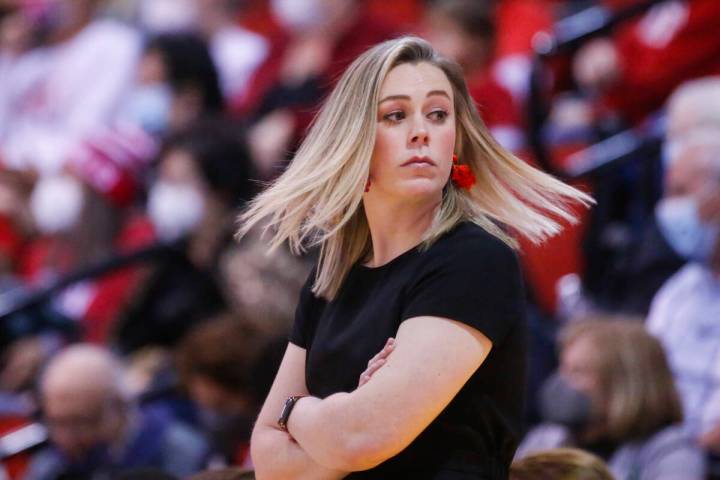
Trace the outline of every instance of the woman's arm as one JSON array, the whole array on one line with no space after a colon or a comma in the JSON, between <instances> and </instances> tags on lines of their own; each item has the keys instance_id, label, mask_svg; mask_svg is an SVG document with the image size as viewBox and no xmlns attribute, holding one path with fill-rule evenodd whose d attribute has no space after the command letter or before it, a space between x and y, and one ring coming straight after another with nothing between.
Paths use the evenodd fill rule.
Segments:
<instances>
[{"instance_id":1,"label":"woman's arm","mask_svg":"<svg viewBox=\"0 0 720 480\"><path fill-rule=\"evenodd\" d=\"M305 350L293 344L289 344L275 379L252 432L251 443L251 456L258 480L291 479L335 480L346 476L347 472L323 467L313 460L288 434L277 427L277 418L287 397L293 395L308 395L305 380Z\"/></svg>"},{"instance_id":2,"label":"woman's arm","mask_svg":"<svg viewBox=\"0 0 720 480\"><path fill-rule=\"evenodd\" d=\"M478 330L457 321L434 317L416 317L403 322L398 332L394 351L380 369L376 371L368 382L351 393L337 393L322 400L313 397L303 398L297 402L288 422L289 432L309 455L320 463L340 470L353 471L369 469L396 455L411 443L445 408L486 358L492 346L491 341Z\"/></svg>"}]
</instances>

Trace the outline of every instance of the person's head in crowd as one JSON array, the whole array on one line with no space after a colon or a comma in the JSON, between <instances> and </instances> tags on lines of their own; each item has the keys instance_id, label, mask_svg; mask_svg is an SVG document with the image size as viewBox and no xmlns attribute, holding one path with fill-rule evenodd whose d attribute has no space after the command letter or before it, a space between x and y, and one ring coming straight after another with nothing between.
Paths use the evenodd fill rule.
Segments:
<instances>
[{"instance_id":1,"label":"person's head in crowd","mask_svg":"<svg viewBox=\"0 0 720 480\"><path fill-rule=\"evenodd\" d=\"M106 460L111 449L123 443L127 435L129 402L122 383L123 373L122 365L109 351L103 348L86 344L81 344L68 347L51 360L42 375L40 386L40 398L44 421L47 426L51 443L74 464L97 464Z\"/></svg>"},{"instance_id":2,"label":"person's head in crowd","mask_svg":"<svg viewBox=\"0 0 720 480\"><path fill-rule=\"evenodd\" d=\"M201 424L214 440L218 449L232 458L239 443L249 440L251 425L267 392L261 391L258 367L268 342L239 319L226 315L203 323L193 329L182 341L176 351L177 366L183 383L191 399L199 406Z\"/></svg>"},{"instance_id":3,"label":"person's head in crowd","mask_svg":"<svg viewBox=\"0 0 720 480\"><path fill-rule=\"evenodd\" d=\"M657 339L647 333L642 323L632 321L580 320L569 325L560 335L560 365L558 374L550 377L540 391L541 414L546 421L563 425L572 432L578 444L587 445L603 442L620 443L649 436L668 426L682 422L682 406L662 347Z\"/></svg>"},{"instance_id":4,"label":"person's head in crowd","mask_svg":"<svg viewBox=\"0 0 720 480\"><path fill-rule=\"evenodd\" d=\"M494 0L435 0L430 2L426 11L423 22L423 34L440 53L455 60L460 64L467 76L487 67L494 48L495 29L493 8Z\"/></svg>"},{"instance_id":5,"label":"person's head in crowd","mask_svg":"<svg viewBox=\"0 0 720 480\"><path fill-rule=\"evenodd\" d=\"M573 448L557 448L533 454L513 462L510 468L509 480L614 480L613 476L602 459L588 452Z\"/></svg>"},{"instance_id":6,"label":"person's head in crowd","mask_svg":"<svg viewBox=\"0 0 720 480\"><path fill-rule=\"evenodd\" d=\"M224 469L204 471L194 475L186 480L251 480L256 478L253 472L248 470L233 468L226 468Z\"/></svg>"},{"instance_id":7,"label":"person's head in crowd","mask_svg":"<svg viewBox=\"0 0 720 480\"><path fill-rule=\"evenodd\" d=\"M157 169L157 177L149 192L148 201L148 213L161 240L170 241L185 237L190 237L191 258L201 263L211 260L206 255L212 255L217 242L222 241L233 221L234 209L250 198L255 190L253 163L240 131L217 119L198 122L168 139L161 152Z\"/></svg>"},{"instance_id":8,"label":"person's head in crowd","mask_svg":"<svg viewBox=\"0 0 720 480\"><path fill-rule=\"evenodd\" d=\"M276 21L291 34L301 34L314 31L329 31L333 33L339 30L345 25L351 24L359 11L361 2L357 0L270 0L271 10Z\"/></svg>"},{"instance_id":9,"label":"person's head in crowd","mask_svg":"<svg viewBox=\"0 0 720 480\"><path fill-rule=\"evenodd\" d=\"M670 164L676 159L680 143L684 140L700 131L715 132L720 132L720 76L712 76L686 82L678 87L667 100L667 115L666 136L663 147L665 163Z\"/></svg>"},{"instance_id":10,"label":"person's head in crowd","mask_svg":"<svg viewBox=\"0 0 720 480\"><path fill-rule=\"evenodd\" d=\"M145 171L155 153L155 143L136 130L117 130L96 131L76 146L70 153L65 167L61 172L40 177L35 184L29 199L29 204L35 228L40 235L64 239L69 250L69 261L76 265L86 261L92 261L107 255L112 251L114 241L122 226L124 215L137 198Z\"/></svg>"},{"instance_id":11,"label":"person's head in crowd","mask_svg":"<svg viewBox=\"0 0 720 480\"><path fill-rule=\"evenodd\" d=\"M200 118L220 113L224 107L218 71L213 61L206 42L196 33L164 33L151 38L147 44L139 64L135 89L130 93L121 115L127 119L139 125L152 134L160 135L181 130Z\"/></svg>"},{"instance_id":12,"label":"person's head in crowd","mask_svg":"<svg viewBox=\"0 0 720 480\"><path fill-rule=\"evenodd\" d=\"M699 129L688 132L679 142L673 159L667 167L665 174L665 189L663 197L656 206L656 218L658 226L668 244L680 255L690 261L697 262L715 271L720 271L720 128L716 129Z\"/></svg>"},{"instance_id":13,"label":"person's head in crowd","mask_svg":"<svg viewBox=\"0 0 720 480\"><path fill-rule=\"evenodd\" d=\"M239 320L228 316L222 316L201 324L191 331L177 349L177 362L183 382L191 396L202 407L224 416L231 416L241 414L257 406L259 399L255 392L252 373L254 363L259 357L262 346L254 332Z\"/></svg>"}]
</instances>

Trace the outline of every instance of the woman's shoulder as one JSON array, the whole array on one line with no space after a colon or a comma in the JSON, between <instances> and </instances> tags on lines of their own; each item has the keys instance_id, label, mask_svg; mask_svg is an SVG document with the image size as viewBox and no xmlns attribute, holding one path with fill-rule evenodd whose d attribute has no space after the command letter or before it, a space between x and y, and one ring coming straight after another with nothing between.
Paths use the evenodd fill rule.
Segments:
<instances>
[{"instance_id":1,"label":"woman's shoulder","mask_svg":"<svg viewBox=\"0 0 720 480\"><path fill-rule=\"evenodd\" d=\"M513 261L516 254L514 249L507 243L481 226L471 222L462 222L439 238L429 251L445 258L452 258L459 257L468 261L478 259L484 262L493 259L501 261Z\"/></svg>"}]
</instances>

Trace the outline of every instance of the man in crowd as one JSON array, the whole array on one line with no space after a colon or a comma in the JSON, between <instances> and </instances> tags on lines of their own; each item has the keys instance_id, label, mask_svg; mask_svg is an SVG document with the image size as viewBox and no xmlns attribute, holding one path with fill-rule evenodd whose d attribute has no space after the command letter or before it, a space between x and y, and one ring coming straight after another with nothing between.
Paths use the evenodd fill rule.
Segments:
<instances>
[{"instance_id":1,"label":"man in crowd","mask_svg":"<svg viewBox=\"0 0 720 480\"><path fill-rule=\"evenodd\" d=\"M41 404L51 445L36 454L26 475L26 480L54 480L59 478L86 479L111 478L122 471L146 467L158 468L175 475L185 476L202 469L207 455L205 442L192 431L179 424L148 412L141 412L124 393L122 367L109 351L97 346L81 344L62 350L49 364L41 379Z\"/></svg>"}]
</instances>

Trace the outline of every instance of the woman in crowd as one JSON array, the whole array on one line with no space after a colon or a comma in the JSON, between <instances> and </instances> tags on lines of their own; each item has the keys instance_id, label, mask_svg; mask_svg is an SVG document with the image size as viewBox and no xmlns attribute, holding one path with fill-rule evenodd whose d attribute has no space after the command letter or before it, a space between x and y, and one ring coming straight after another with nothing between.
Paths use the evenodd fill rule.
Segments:
<instances>
[{"instance_id":1,"label":"woman in crowd","mask_svg":"<svg viewBox=\"0 0 720 480\"><path fill-rule=\"evenodd\" d=\"M571 325L562 335L559 374L548 380L541 394L542 411L547 422L531 430L519 447L518 458L535 451L564 446L576 446L590 451L605 459L618 480L668 480L673 479L700 480L704 478L703 454L681 427L682 408L664 352L659 342L645 331L641 323L600 320L591 320Z\"/></svg>"}]
</instances>

